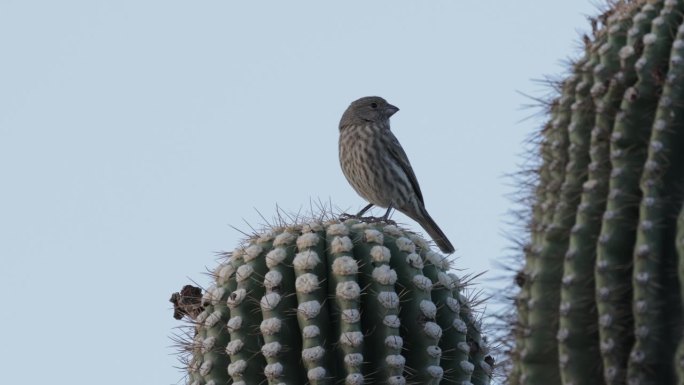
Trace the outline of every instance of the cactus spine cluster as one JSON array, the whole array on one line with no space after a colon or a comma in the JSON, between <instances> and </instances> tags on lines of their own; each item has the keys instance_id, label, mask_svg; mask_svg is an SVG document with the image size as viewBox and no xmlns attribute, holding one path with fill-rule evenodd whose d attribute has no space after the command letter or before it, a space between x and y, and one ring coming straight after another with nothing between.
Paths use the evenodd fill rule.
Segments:
<instances>
[{"instance_id":1,"label":"cactus spine cluster","mask_svg":"<svg viewBox=\"0 0 684 385\"><path fill-rule=\"evenodd\" d=\"M251 239L231 253L214 271L214 283L190 311L178 310L177 319L185 313L193 319L194 337L184 346L188 354L188 383L192 385L250 384L341 384L354 385L368 383L399 385L408 384L490 384L492 363L481 335L481 328L463 291L463 285L456 276L448 272L449 263L441 254L431 251L426 241L414 234L392 225L347 220L309 223L279 227ZM171 299L178 305L184 301L182 292Z\"/></svg>"},{"instance_id":2,"label":"cactus spine cluster","mask_svg":"<svg viewBox=\"0 0 684 385\"><path fill-rule=\"evenodd\" d=\"M675 0L615 1L609 11L594 21L601 25L587 41L585 55L573 64L573 73L561 83L561 94L550 106L550 121L544 127L539 148L541 162L531 215L529 240L524 249L525 259L520 292L516 300L517 320L513 329L515 342L509 381L513 384L652 384L656 385L684 384L684 352L682 303L684 286L684 226L681 214L684 190L684 1Z\"/></svg>"}]
</instances>

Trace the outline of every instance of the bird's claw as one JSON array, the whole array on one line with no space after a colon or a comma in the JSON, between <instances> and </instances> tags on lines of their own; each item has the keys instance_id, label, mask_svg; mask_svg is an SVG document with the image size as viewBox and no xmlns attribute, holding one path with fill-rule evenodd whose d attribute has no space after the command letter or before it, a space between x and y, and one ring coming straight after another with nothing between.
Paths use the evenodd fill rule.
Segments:
<instances>
[{"instance_id":1,"label":"bird's claw","mask_svg":"<svg viewBox=\"0 0 684 385\"><path fill-rule=\"evenodd\" d=\"M361 221L368 223L376 223L383 222L390 225L396 225L396 222L390 219L383 217L376 217L370 216L368 217L360 218Z\"/></svg>"},{"instance_id":2,"label":"bird's claw","mask_svg":"<svg viewBox=\"0 0 684 385\"><path fill-rule=\"evenodd\" d=\"M343 222L350 219L359 219L359 217L355 215L346 213L342 213L339 217L338 219Z\"/></svg>"},{"instance_id":3,"label":"bird's claw","mask_svg":"<svg viewBox=\"0 0 684 385\"><path fill-rule=\"evenodd\" d=\"M345 213L344 213L339 216L339 221L345 221L349 219L355 219L365 223L378 223L382 222L386 223L390 225L396 225L396 222L390 219L384 217L366 216L366 217Z\"/></svg>"}]
</instances>

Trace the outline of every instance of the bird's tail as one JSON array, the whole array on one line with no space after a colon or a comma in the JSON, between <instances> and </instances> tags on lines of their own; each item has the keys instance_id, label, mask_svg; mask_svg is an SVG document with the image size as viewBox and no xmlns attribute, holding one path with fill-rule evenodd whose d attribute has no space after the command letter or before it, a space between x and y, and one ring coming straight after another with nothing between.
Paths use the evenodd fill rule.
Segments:
<instances>
[{"instance_id":1,"label":"bird's tail","mask_svg":"<svg viewBox=\"0 0 684 385\"><path fill-rule=\"evenodd\" d=\"M421 226L430 236L442 252L448 254L453 253L455 250L453 246L444 233L428 213L423 205L418 204L415 210L406 211L400 210L410 217L418 222Z\"/></svg>"}]
</instances>

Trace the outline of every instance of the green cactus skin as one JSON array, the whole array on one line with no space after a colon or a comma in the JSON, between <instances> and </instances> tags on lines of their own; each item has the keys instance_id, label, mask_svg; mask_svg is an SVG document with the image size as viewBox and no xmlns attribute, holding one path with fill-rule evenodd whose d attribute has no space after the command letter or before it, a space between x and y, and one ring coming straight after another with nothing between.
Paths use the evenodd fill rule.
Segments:
<instances>
[{"instance_id":1,"label":"green cactus skin","mask_svg":"<svg viewBox=\"0 0 684 385\"><path fill-rule=\"evenodd\" d=\"M288 266L292 266L296 250L294 243L296 236L288 231L284 231L278 237L274 237L271 250L266 254L266 264L269 269L263 280L266 293L260 302L263 315L263 320L260 326L260 331L264 338L264 344L260 350L266 359L269 373L279 372L278 376L267 377L270 384L276 384L280 381L287 383L304 383L305 374L303 370L285 370L285 368L292 368L298 366L300 359L298 355L292 353L301 351L301 339L294 337L293 332L299 330L296 313L291 311L296 305L297 301L294 270Z\"/></svg>"},{"instance_id":2,"label":"green cactus skin","mask_svg":"<svg viewBox=\"0 0 684 385\"><path fill-rule=\"evenodd\" d=\"M684 1L676 0L615 1L602 20L603 26L587 44L587 53L574 65L571 77L565 81L559 103L552 109L551 120L542 133L539 181L531 211L530 245L525 248L526 264L524 270L530 281L523 284L516 305L519 323L511 329L517 345L514 350L511 377L511 384L661 384L684 384L684 341L682 245L677 237L676 215L681 211L684 195ZM564 175L558 175L553 163L567 158ZM552 136L569 139L560 147L547 144ZM564 262L557 257L566 247ZM548 337L553 329L557 334L557 340ZM559 197L554 201L548 193L553 191ZM557 188L559 178L563 182L559 193ZM569 110L566 103L571 100L573 108Z\"/></svg>"},{"instance_id":3,"label":"green cactus skin","mask_svg":"<svg viewBox=\"0 0 684 385\"><path fill-rule=\"evenodd\" d=\"M336 329L333 340L338 342L340 347L337 351L336 362L344 362L342 376L350 383L358 382L357 378L363 378L361 363L363 355L363 329L361 323L361 313L360 302L361 287L357 281L358 271L358 266L355 260L348 255L353 249L353 244L348 235L348 228L343 225L329 228L327 232L327 244L330 245L329 254L331 258L328 268L329 286L328 291L335 294L332 299L332 314L341 314L340 322L332 322ZM345 357L359 357L354 360L344 360Z\"/></svg>"},{"instance_id":4,"label":"green cactus skin","mask_svg":"<svg viewBox=\"0 0 684 385\"><path fill-rule=\"evenodd\" d=\"M467 341L468 326L461 316L462 305L458 293L459 287L458 278L454 275L445 275L444 271L448 269L448 261L435 252L425 255L422 251L420 255L426 259L425 265L423 269L424 274L433 282L438 282L432 289L432 298L437 308L437 316L436 320L438 325L447 325L443 329L443 335L439 345L442 350L442 367L446 370L453 368L450 380L456 383L470 382L475 366L469 361L470 345Z\"/></svg>"},{"instance_id":5,"label":"green cactus skin","mask_svg":"<svg viewBox=\"0 0 684 385\"><path fill-rule=\"evenodd\" d=\"M568 128L570 135L570 161L563 189L563 196L574 197L580 196L580 200L568 200L566 204L571 205L567 210L576 210L576 215L572 226L563 268L563 276L561 280L560 317L558 333L560 371L563 382L578 384L600 384L601 373L600 360L598 345L598 332L594 296L593 268L595 260L595 243L600 227L598 220L603 209L601 193L607 189L598 184L596 172L599 179L606 176L605 167L597 167L597 162L590 166L590 142L593 146L591 154L600 157L607 154L607 146L600 145L603 138L600 134L592 135L595 117L595 109L590 90L595 89L593 70L600 61L598 50L603 41L598 40L589 47L589 59L581 70L581 82L577 84L571 122Z\"/></svg>"},{"instance_id":6,"label":"green cactus skin","mask_svg":"<svg viewBox=\"0 0 684 385\"><path fill-rule=\"evenodd\" d=\"M487 353L486 344L481 333L482 326L481 322L477 321L467 300L463 295L459 294L458 298L460 305L460 316L466 322L468 344L470 347L470 357L469 361L474 369L473 370L471 381L473 385L486 385L490 383L493 369L490 364L486 362L486 357Z\"/></svg>"},{"instance_id":7,"label":"green cactus skin","mask_svg":"<svg viewBox=\"0 0 684 385\"><path fill-rule=\"evenodd\" d=\"M194 321L199 331L195 337L193 347L193 358L190 363L189 367L190 379L189 384L200 384L213 382L217 384L227 382L229 378L225 368L228 363L227 358L223 352L228 342L228 337L224 331L228 312L225 305L217 302L215 306L210 305L205 307L205 309ZM213 293L209 295L217 295Z\"/></svg>"},{"instance_id":8,"label":"green cactus skin","mask_svg":"<svg viewBox=\"0 0 684 385\"><path fill-rule=\"evenodd\" d=\"M534 245L539 244L543 236L543 232L547 224L544 220L544 207L542 198L535 202L532 212L532 220L529 226L531 232L530 241L524 245L524 253L525 263L524 270L519 273L516 278L520 291L515 301L517 317L513 330L515 346L510 353L513 358L513 367L509 377L510 385L518 385L522 383L521 353L524 349L525 336L528 330L528 302L530 298L531 277L536 265L537 254ZM542 131L543 139L540 144L539 156L543 159L539 172L539 183L535 190L535 197L544 197L546 193L546 187L550 185L552 175L549 171L551 162L549 157L552 152L551 148L553 128L548 122ZM554 101L551 105L550 111L557 109L558 101Z\"/></svg>"},{"instance_id":9,"label":"green cactus skin","mask_svg":"<svg viewBox=\"0 0 684 385\"><path fill-rule=\"evenodd\" d=\"M378 383L394 385L417 384L458 384L489 385L492 375L487 346L482 336L481 327L457 277L449 273L450 265L443 255L431 251L425 239L392 225L346 220L308 223L279 227L251 239L231 253L228 259L215 269L215 284L206 291L202 301L204 310L193 323L196 335L187 350L191 352L188 383L194 385L238 384L245 385L266 383L274 385L331 384L360 385L366 383Z\"/></svg>"},{"instance_id":10,"label":"green cactus skin","mask_svg":"<svg viewBox=\"0 0 684 385\"><path fill-rule=\"evenodd\" d=\"M230 318L227 323L227 329L230 334L230 340L225 351L229 354L231 362L228 366L228 372L236 385L245 382L244 378L249 378L256 375L266 365L263 356L252 357L261 347L262 343L259 335L253 332L261 324L262 319L258 301L252 301L251 298L261 298L264 294L264 286L260 285L257 277L263 277L266 273L266 267L263 256L264 250L260 244L255 244L243 250L237 250L231 257L230 263L235 267L235 275L237 283L237 289L229 294L227 302L230 314Z\"/></svg>"},{"instance_id":11,"label":"green cactus skin","mask_svg":"<svg viewBox=\"0 0 684 385\"><path fill-rule=\"evenodd\" d=\"M307 371L307 378L312 385L332 384L332 344L337 343L331 336L332 325L339 324L340 320L329 322L332 318L326 305L328 298L328 291L323 286L328 273L326 247L324 240L325 235L322 226L314 224L307 229L303 229L296 242L298 252L293 261L296 279L297 297L297 316L302 333L303 343L302 358ZM351 287L345 295L353 295Z\"/></svg>"},{"instance_id":12,"label":"green cactus skin","mask_svg":"<svg viewBox=\"0 0 684 385\"><path fill-rule=\"evenodd\" d=\"M376 229L366 229L358 225L349 230L352 239L356 240L353 251L356 260L373 261L369 263L361 263L359 267L361 280L363 287L367 287L367 295L362 304L362 312L365 316L362 320L363 330L377 330L367 336L367 346L384 346L384 349L370 349L363 357L369 362L375 363L375 372L370 374L369 379L395 379L397 383L402 381L404 368L402 352L403 340L400 334L398 297L391 294L397 292L396 284L397 278L396 272L390 268L388 252L384 247L384 234Z\"/></svg>"},{"instance_id":13,"label":"green cactus skin","mask_svg":"<svg viewBox=\"0 0 684 385\"><path fill-rule=\"evenodd\" d=\"M568 222L570 216L565 213L572 206L571 202L563 202L563 197L570 198L562 193L568 158L569 139L567 127L570 123L576 88L581 80L580 76L574 75L563 84L563 92L552 120L552 149L558 152L558 156L549 160L549 173L552 175L549 188L544 191L543 204L545 226L543 236L539 236L539 242L532 245L533 252L536 256L533 270L529 273L530 287L530 297L527 303L527 323L524 335L524 348L520 353L523 364L521 379L522 384L544 381L551 383L560 382L560 376L558 365L558 350L555 342L559 319L558 308L560 300L560 283L562 272L562 258L567 247L567 237L563 238L564 230L568 231L573 224ZM565 206L564 217L556 213L556 207ZM576 67L580 70L584 63L577 63Z\"/></svg>"},{"instance_id":14,"label":"green cactus skin","mask_svg":"<svg viewBox=\"0 0 684 385\"><path fill-rule=\"evenodd\" d=\"M628 372L628 381L643 384L665 384L674 382L674 361L661 359L662 355L673 356L676 346L671 335L670 322L681 324L681 317L670 317L679 314L676 307L681 307L681 302L670 295L668 289L677 285L677 280L670 277L667 271L674 271L677 265L674 247L675 243L674 231L676 226L673 214L680 206L671 202L682 182L682 135L678 133L684 125L684 105L676 102L684 100L684 83L682 56L684 52L684 27L680 27L674 44L672 32L681 24L684 1L672 1L666 3L659 17L661 23L654 22L650 34L644 37L645 48L638 71L639 80L635 87L638 94L633 102L641 101L647 107L658 105L652 125L646 160L640 183L643 196L641 202L634 257L633 281L634 293L633 297L635 344L631 351ZM666 73L663 86L657 78Z\"/></svg>"},{"instance_id":15,"label":"green cactus skin","mask_svg":"<svg viewBox=\"0 0 684 385\"><path fill-rule=\"evenodd\" d=\"M611 174L606 206L606 210L603 215L597 250L597 260L595 270L596 287L599 294L597 298L597 307L599 318L600 345L603 358L604 377L607 384L625 384L628 354L633 342L633 319L631 311L631 302L632 290L630 283L632 267L631 255L635 238L634 231L637 218L636 208L638 195L636 176L624 172ZM616 25L622 30L627 30L626 39L616 35L608 41L610 49L604 53L602 60L614 66L615 60L620 60L620 70L610 81L609 89L603 100L604 112L598 115L597 124L613 135L613 131L620 132L621 126L614 127L615 118L618 114L625 90L636 81L634 65L639 56L633 53L641 52L643 46L641 41L650 28L650 21L657 16L662 2L626 10L628 15L638 10L633 19L619 20ZM618 147L624 142L613 142L611 146L611 165L613 169L632 170L638 171L640 164L618 154L631 149Z\"/></svg>"},{"instance_id":16,"label":"green cactus skin","mask_svg":"<svg viewBox=\"0 0 684 385\"><path fill-rule=\"evenodd\" d=\"M683 206L678 217L677 228L676 248L678 255L679 271L678 273L680 285L682 303L682 307L684 307L684 284L684 206ZM677 385L684 385L684 332L680 338L674 362L676 367L678 379Z\"/></svg>"},{"instance_id":17,"label":"green cactus skin","mask_svg":"<svg viewBox=\"0 0 684 385\"><path fill-rule=\"evenodd\" d=\"M403 292L399 294L402 301L400 317L407 328L415 333L417 338L404 339L404 344L407 367L414 369L415 379L420 384L437 384L442 380L443 370L439 365L442 354L438 344L442 334L442 328L435 322L436 316L436 306L431 299L431 294L433 282L422 273L424 265L423 259L416 252L415 244L400 234L385 233L385 245L393 256L390 260L390 267L396 271L399 281L403 282Z\"/></svg>"}]
</instances>

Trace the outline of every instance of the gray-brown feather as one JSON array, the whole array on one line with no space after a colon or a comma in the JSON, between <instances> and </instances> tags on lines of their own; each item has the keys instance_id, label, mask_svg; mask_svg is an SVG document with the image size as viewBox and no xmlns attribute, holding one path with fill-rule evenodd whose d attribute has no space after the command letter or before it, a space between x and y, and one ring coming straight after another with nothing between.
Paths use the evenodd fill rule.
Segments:
<instances>
[{"instance_id":1,"label":"gray-brown feather","mask_svg":"<svg viewBox=\"0 0 684 385\"><path fill-rule=\"evenodd\" d=\"M412 200L420 200L407 173L400 163L395 160L389 149L391 145L388 139L388 133L393 137L387 125L370 123L372 124L347 126L340 134L339 147L340 161L343 172L349 182L358 194L371 203L386 208L390 206L400 209Z\"/></svg>"}]
</instances>

